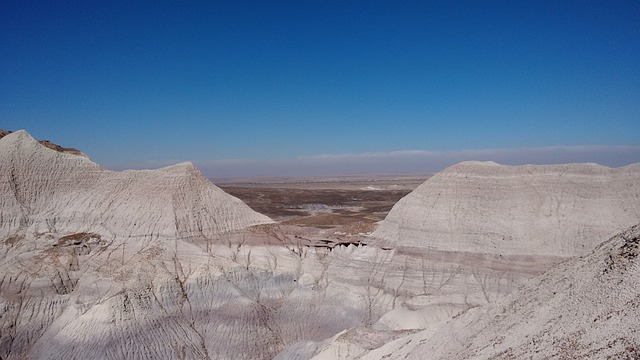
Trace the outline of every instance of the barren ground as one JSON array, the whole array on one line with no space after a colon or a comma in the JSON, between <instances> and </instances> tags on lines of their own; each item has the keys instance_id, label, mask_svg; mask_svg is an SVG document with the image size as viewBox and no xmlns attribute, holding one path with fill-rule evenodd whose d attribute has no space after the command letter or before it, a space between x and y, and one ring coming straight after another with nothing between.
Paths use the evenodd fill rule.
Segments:
<instances>
[{"instance_id":1,"label":"barren ground","mask_svg":"<svg viewBox=\"0 0 640 360\"><path fill-rule=\"evenodd\" d=\"M216 182L224 191L242 200L255 210L270 217L284 225L295 225L325 229L335 229L348 234L366 233L373 230L374 224L384 218L396 202L426 180L429 176L383 176L378 178L342 178L230 179L231 182Z\"/></svg>"}]
</instances>

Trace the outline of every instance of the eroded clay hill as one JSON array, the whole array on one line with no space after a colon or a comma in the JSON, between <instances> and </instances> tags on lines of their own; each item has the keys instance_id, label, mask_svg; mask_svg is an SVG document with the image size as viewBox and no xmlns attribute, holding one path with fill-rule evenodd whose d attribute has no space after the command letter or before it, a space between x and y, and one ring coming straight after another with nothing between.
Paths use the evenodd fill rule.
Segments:
<instances>
[{"instance_id":1,"label":"eroded clay hill","mask_svg":"<svg viewBox=\"0 0 640 360\"><path fill-rule=\"evenodd\" d=\"M372 235L387 241L394 246L425 248L450 251L505 255L548 255L569 256L585 254L606 238L637 223L640 218L640 163L620 168L610 168L594 164L504 166L491 162L464 162L448 168L432 177L396 204L386 218Z\"/></svg>"},{"instance_id":2,"label":"eroded clay hill","mask_svg":"<svg viewBox=\"0 0 640 360\"><path fill-rule=\"evenodd\" d=\"M162 237L178 238L191 237L209 237L217 233L244 228L253 225L272 222L269 218L255 212L238 199L225 193L210 182L190 163L184 163L156 170L130 171L115 172L104 169L87 158L52 150L40 144L24 131L19 131L0 138L0 237L21 237L28 233L95 233L107 238L128 237L143 239Z\"/></svg>"},{"instance_id":3,"label":"eroded clay hill","mask_svg":"<svg viewBox=\"0 0 640 360\"><path fill-rule=\"evenodd\" d=\"M530 281L498 303L491 305L472 309L441 327L436 331L421 331L389 342L376 349L369 350L361 345L367 343L366 339L349 340L344 336L335 340L332 347L348 348L361 359L542 359L638 359L640 355L640 225L636 225L600 245L588 255L571 259Z\"/></svg>"}]
</instances>

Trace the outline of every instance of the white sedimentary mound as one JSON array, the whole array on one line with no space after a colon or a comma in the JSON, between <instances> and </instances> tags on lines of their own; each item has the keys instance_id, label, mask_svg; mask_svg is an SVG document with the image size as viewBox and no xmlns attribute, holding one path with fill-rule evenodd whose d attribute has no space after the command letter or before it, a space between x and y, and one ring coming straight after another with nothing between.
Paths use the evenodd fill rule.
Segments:
<instances>
[{"instance_id":1,"label":"white sedimentary mound","mask_svg":"<svg viewBox=\"0 0 640 360\"><path fill-rule=\"evenodd\" d=\"M255 212L238 199L225 193L214 185L190 163L184 163L156 170L130 171L115 172L104 169L87 158L59 152L49 149L40 144L24 131L19 131L0 138L0 238L9 236L18 232L63 233L91 232L107 237L155 238L160 237L178 238L195 237L210 237L217 233L244 228L253 225L272 222L267 217Z\"/></svg>"},{"instance_id":2,"label":"white sedimentary mound","mask_svg":"<svg viewBox=\"0 0 640 360\"><path fill-rule=\"evenodd\" d=\"M640 356L640 285L640 263L637 259L640 229L636 226L599 247L589 256L564 262L546 274L528 281L532 275L574 255L587 253L611 235L640 222L640 166L636 164L616 169L590 164L509 167L491 163L465 162L449 168L434 176L397 203L372 236L382 245L395 251L394 262L402 253L423 261L425 292L414 292L381 317L375 326L351 328L316 346L313 359L499 359L563 357L568 358L612 358ZM404 275L405 283L415 277L415 270ZM414 333L406 334L403 329L416 329ZM522 288L507 297L510 292L523 284Z\"/></svg>"},{"instance_id":3,"label":"white sedimentary mound","mask_svg":"<svg viewBox=\"0 0 640 360\"><path fill-rule=\"evenodd\" d=\"M640 164L614 169L594 164L504 166L491 162L465 162L453 166L435 175L398 202L372 235L396 246L427 248L441 250L504 255L508 254L573 256L587 253L602 240L638 222L640 218Z\"/></svg>"},{"instance_id":4,"label":"white sedimentary mound","mask_svg":"<svg viewBox=\"0 0 640 360\"><path fill-rule=\"evenodd\" d=\"M610 239L585 256L568 260L544 274L533 279L503 300L493 305L472 309L434 331L427 330L400 337L373 349L367 349L365 345L384 335L377 334L366 334L361 338L338 337L323 352L335 354L335 349L349 349L361 359L548 359L552 358L569 359L640 359L640 224ZM333 356L344 359L348 357Z\"/></svg>"}]
</instances>

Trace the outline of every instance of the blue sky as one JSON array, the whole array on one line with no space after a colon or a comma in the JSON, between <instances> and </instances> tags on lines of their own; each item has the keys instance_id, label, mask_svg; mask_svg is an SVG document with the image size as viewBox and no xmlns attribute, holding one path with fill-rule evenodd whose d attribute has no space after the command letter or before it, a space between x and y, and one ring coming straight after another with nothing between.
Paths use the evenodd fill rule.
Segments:
<instances>
[{"instance_id":1,"label":"blue sky","mask_svg":"<svg viewBox=\"0 0 640 360\"><path fill-rule=\"evenodd\" d=\"M640 3L636 1L466 1L291 1L135 2L37 2L8 0L0 4L0 129L27 129L34 137L81 149L97 162L112 168L146 168L189 160L202 167L209 176L302 175L357 172L431 172L449 164L442 159L482 158L499 150L504 163L579 161L594 161L615 167L640 160ZM419 161L410 161L418 154L430 154Z\"/></svg>"}]
</instances>

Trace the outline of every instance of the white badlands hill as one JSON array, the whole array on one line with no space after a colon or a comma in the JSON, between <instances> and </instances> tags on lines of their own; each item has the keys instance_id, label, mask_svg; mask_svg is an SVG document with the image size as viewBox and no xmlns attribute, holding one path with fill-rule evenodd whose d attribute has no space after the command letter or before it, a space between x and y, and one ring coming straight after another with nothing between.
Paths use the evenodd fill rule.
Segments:
<instances>
[{"instance_id":1,"label":"white badlands hill","mask_svg":"<svg viewBox=\"0 0 640 360\"><path fill-rule=\"evenodd\" d=\"M531 280L498 303L473 309L453 319L435 331L423 331L402 337L369 351L363 345L382 335L377 334L355 340L342 336L337 338L329 348L348 348L361 359L540 359L639 359L640 353L640 225L636 225L602 244L586 256L573 258L555 267L546 273ZM344 359L349 357L333 356Z\"/></svg>"},{"instance_id":2,"label":"white badlands hill","mask_svg":"<svg viewBox=\"0 0 640 360\"><path fill-rule=\"evenodd\" d=\"M606 238L637 223L640 218L640 163L620 168L610 168L594 164L585 164L505 166L490 162L464 162L450 167L435 175L398 202L372 235L385 240L395 247L413 247L452 251L504 255L509 254L571 256L585 254Z\"/></svg>"},{"instance_id":3,"label":"white badlands hill","mask_svg":"<svg viewBox=\"0 0 640 360\"><path fill-rule=\"evenodd\" d=\"M256 213L240 200L227 194L215 186L190 163L183 163L156 170L128 171L117 172L106 170L85 157L54 151L40 144L25 131L19 131L7 135L0 140L0 239L19 233L33 232L44 233L95 233L103 236L147 239L161 237L179 238L196 237L210 237L218 233L271 222L266 216Z\"/></svg>"}]
</instances>

